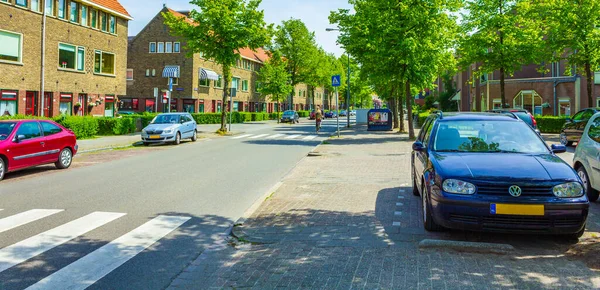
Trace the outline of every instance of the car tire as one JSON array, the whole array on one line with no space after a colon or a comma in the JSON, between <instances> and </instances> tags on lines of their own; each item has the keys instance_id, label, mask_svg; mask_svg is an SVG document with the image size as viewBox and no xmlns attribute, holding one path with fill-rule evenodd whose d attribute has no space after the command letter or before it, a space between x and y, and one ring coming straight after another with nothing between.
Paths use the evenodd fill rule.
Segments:
<instances>
[{"instance_id":1,"label":"car tire","mask_svg":"<svg viewBox=\"0 0 600 290\"><path fill-rule=\"evenodd\" d=\"M423 212L423 219L424 217L423 223L425 230L432 232L441 231L443 228L434 221L433 216L431 212L431 207L429 199L429 196L426 191L424 186L422 186L422 192L421 196Z\"/></svg>"},{"instance_id":2,"label":"car tire","mask_svg":"<svg viewBox=\"0 0 600 290\"><path fill-rule=\"evenodd\" d=\"M194 130L193 135L191 139L192 142L196 142L197 140L197 132L198 131Z\"/></svg>"},{"instance_id":3,"label":"car tire","mask_svg":"<svg viewBox=\"0 0 600 290\"><path fill-rule=\"evenodd\" d=\"M592 188L589 180L589 176L587 172L583 166L579 166L577 169L577 173L580 178L583 182L584 188L586 193L589 200L589 201L593 202L597 201L600 195L599 191Z\"/></svg>"},{"instance_id":4,"label":"car tire","mask_svg":"<svg viewBox=\"0 0 600 290\"><path fill-rule=\"evenodd\" d=\"M181 142L181 136L180 132L177 132L176 135L174 143L174 145L179 145Z\"/></svg>"},{"instance_id":5,"label":"car tire","mask_svg":"<svg viewBox=\"0 0 600 290\"><path fill-rule=\"evenodd\" d=\"M143 142L144 147L145 146L149 146L151 144L148 142Z\"/></svg>"},{"instance_id":6,"label":"car tire","mask_svg":"<svg viewBox=\"0 0 600 290\"><path fill-rule=\"evenodd\" d=\"M585 224L582 229L579 232L571 234L564 235L565 238L570 241L578 241L578 239L582 237L585 232L585 226L586 228Z\"/></svg>"},{"instance_id":7,"label":"car tire","mask_svg":"<svg viewBox=\"0 0 600 290\"><path fill-rule=\"evenodd\" d=\"M3 158L0 157L0 181L3 180L4 177L7 170L7 167L5 162Z\"/></svg>"},{"instance_id":8,"label":"car tire","mask_svg":"<svg viewBox=\"0 0 600 290\"><path fill-rule=\"evenodd\" d=\"M568 141L566 134L563 132L561 132L559 137L560 139L560 143L565 146L572 146L573 142L574 141Z\"/></svg>"},{"instance_id":9,"label":"car tire","mask_svg":"<svg viewBox=\"0 0 600 290\"><path fill-rule=\"evenodd\" d=\"M59 169L65 169L69 168L72 163L72 159L73 157L71 149L67 148L65 148L60 151L59 155L59 159L55 162L55 166Z\"/></svg>"}]
</instances>

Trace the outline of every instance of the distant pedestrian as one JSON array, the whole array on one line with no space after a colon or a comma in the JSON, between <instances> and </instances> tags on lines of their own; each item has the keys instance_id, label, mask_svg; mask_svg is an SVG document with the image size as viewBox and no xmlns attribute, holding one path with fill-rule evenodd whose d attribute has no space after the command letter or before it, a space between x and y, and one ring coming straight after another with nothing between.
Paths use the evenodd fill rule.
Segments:
<instances>
[{"instance_id":1,"label":"distant pedestrian","mask_svg":"<svg viewBox=\"0 0 600 290\"><path fill-rule=\"evenodd\" d=\"M317 110L315 112L316 128L316 132L318 133L320 129L321 120L322 116L322 112L319 105L318 107L317 105Z\"/></svg>"}]
</instances>

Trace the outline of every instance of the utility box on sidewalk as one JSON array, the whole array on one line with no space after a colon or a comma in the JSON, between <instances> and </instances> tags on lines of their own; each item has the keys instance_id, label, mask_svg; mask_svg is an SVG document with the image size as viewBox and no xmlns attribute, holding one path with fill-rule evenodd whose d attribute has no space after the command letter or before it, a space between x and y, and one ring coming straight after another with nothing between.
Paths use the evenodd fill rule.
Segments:
<instances>
[{"instance_id":1,"label":"utility box on sidewalk","mask_svg":"<svg viewBox=\"0 0 600 290\"><path fill-rule=\"evenodd\" d=\"M373 109L368 111L368 131L388 131L392 130L392 112L388 109Z\"/></svg>"},{"instance_id":2,"label":"utility box on sidewalk","mask_svg":"<svg viewBox=\"0 0 600 290\"><path fill-rule=\"evenodd\" d=\"M365 125L368 124L368 113L370 109L357 109L356 112L356 123Z\"/></svg>"}]
</instances>

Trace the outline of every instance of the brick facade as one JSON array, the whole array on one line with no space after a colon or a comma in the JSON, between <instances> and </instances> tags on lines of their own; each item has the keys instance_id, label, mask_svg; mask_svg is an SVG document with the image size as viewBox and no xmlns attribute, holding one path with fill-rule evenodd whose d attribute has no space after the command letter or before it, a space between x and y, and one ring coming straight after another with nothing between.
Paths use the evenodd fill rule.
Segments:
<instances>
[{"instance_id":1,"label":"brick facade","mask_svg":"<svg viewBox=\"0 0 600 290\"><path fill-rule=\"evenodd\" d=\"M80 18L74 23L69 21L70 2L68 1L65 20L52 16L46 16L45 59L45 76L44 89L46 97L51 97L51 101L47 103L50 108L46 108L44 115L56 116L60 114L61 100L66 102L68 98L61 98L61 95L71 95L70 106L71 112L75 112L75 104L81 99L83 107L81 110L87 115L103 116L107 97L122 95L126 92L125 74L126 70L128 19L116 16L116 34L113 34L82 26ZM0 60L0 88L5 92L17 92L17 114L25 114L40 115L42 107L40 94L41 82L42 14L8 3L0 2L0 30L5 32L22 34L22 63L9 62ZM83 49L83 70L63 69L59 63L59 43L72 45ZM99 74L94 72L94 59L96 50L102 51L114 54L114 74ZM87 104L97 102L98 106L88 109ZM40 6L44 5L44 1L40 1ZM54 2L55 10L58 2ZM35 96L29 100L27 96ZM81 9L81 3L77 6Z\"/></svg>"},{"instance_id":2,"label":"brick facade","mask_svg":"<svg viewBox=\"0 0 600 290\"><path fill-rule=\"evenodd\" d=\"M180 77L171 94L172 110L181 111L190 110L194 112L206 113L217 112L228 107L229 99L226 104L221 104L223 93L223 83L218 87L215 81L209 81L208 86L200 83L200 69L210 70L222 76L222 67L213 61L205 58L198 53L189 58L186 54L184 40L172 35L164 22L163 12L181 14L166 8L157 14L137 36L130 40L128 48L128 69L133 70L133 80L128 80L126 99L137 100L138 104L146 104L146 100L154 100L154 88L158 88L160 94L168 89L168 79L163 77L164 66L179 66L179 73ZM231 73L232 78L239 79L238 87L236 95L233 99L233 109L238 111L255 112L276 112L276 103L272 102L269 97L261 96L256 89L258 73L265 59L255 56L253 52L246 49L240 52L241 56L237 66L232 68ZM295 89L294 104L293 109L309 109L314 106L313 99L309 96L311 91L306 84L298 84ZM169 53L150 53L150 43L155 43L158 50L158 43L180 43L180 51ZM150 109L146 106L139 105L135 108L126 103L121 110L142 112ZM314 99L316 104L320 105L324 102L322 97ZM323 94L323 88L315 88L315 94ZM160 104L159 111L164 112L166 105ZM243 82L247 82L247 90L243 90ZM263 50L255 54L265 56ZM285 104L282 109L290 108L289 104ZM232 87L231 83L227 86Z\"/></svg>"}]
</instances>

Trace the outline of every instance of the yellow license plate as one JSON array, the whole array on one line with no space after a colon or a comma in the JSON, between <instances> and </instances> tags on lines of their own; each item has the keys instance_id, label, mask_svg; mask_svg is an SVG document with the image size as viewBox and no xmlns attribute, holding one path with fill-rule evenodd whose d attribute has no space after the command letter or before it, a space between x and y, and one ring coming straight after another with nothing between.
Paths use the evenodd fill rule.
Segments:
<instances>
[{"instance_id":1,"label":"yellow license plate","mask_svg":"<svg viewBox=\"0 0 600 290\"><path fill-rule=\"evenodd\" d=\"M490 204L490 213L500 215L515 215L538 216L544 216L545 212L544 209L544 205L534 205L512 204Z\"/></svg>"},{"instance_id":2,"label":"yellow license plate","mask_svg":"<svg viewBox=\"0 0 600 290\"><path fill-rule=\"evenodd\" d=\"M151 135L150 134L149 139L160 139L161 138L160 135Z\"/></svg>"}]
</instances>

